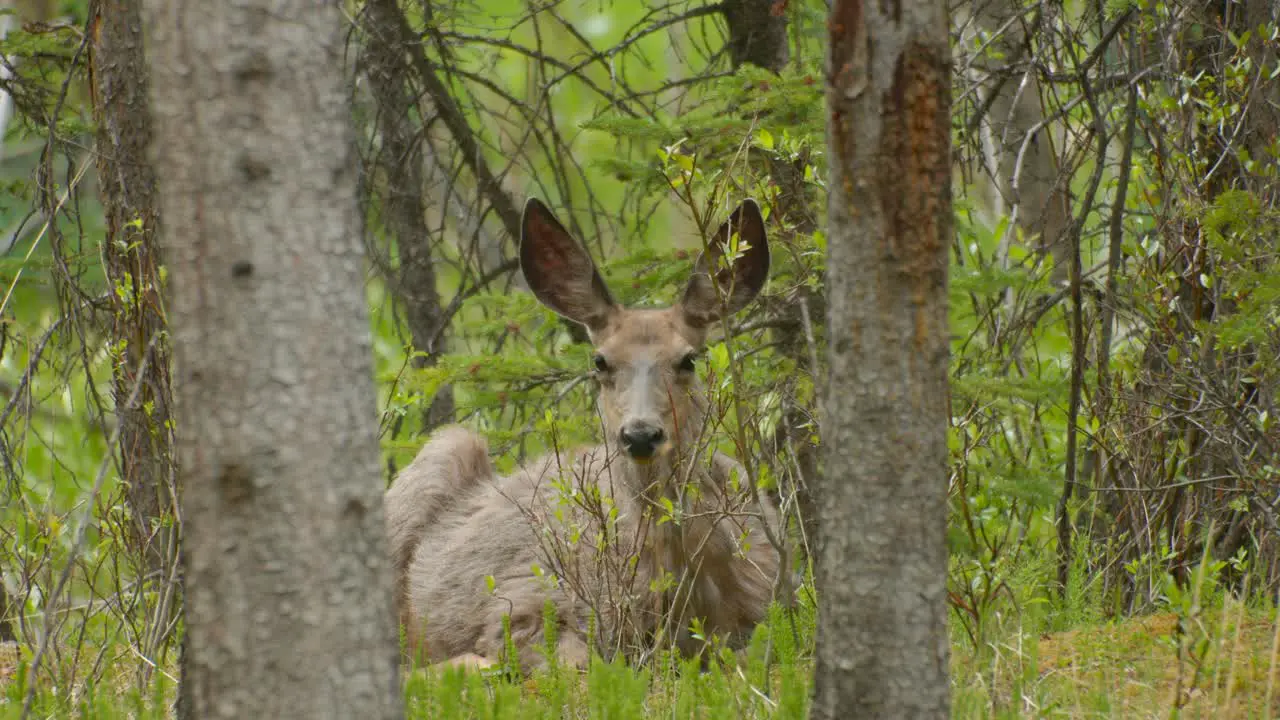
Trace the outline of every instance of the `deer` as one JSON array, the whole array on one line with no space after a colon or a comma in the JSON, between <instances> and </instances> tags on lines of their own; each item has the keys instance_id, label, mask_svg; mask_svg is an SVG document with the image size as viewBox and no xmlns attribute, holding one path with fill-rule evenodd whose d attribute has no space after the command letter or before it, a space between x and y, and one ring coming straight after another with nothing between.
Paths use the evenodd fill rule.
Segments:
<instances>
[{"instance_id":1,"label":"deer","mask_svg":"<svg viewBox=\"0 0 1280 720\"><path fill-rule=\"evenodd\" d=\"M714 638L739 651L767 615L782 562L774 532L777 509L752 487L740 462L708 447L708 394L697 373L710 328L749 305L767 282L770 260L764 218L755 200L744 200L706 242L679 301L668 307L624 307L615 301L589 254L540 200L530 197L521 216L520 269L533 295L544 306L584 328L595 351L591 362L604 441L594 446L554 450L503 477L494 470L484 438L458 425L438 429L385 492L386 523L396 583L396 604L411 659L431 665L483 667L515 662L525 674L547 666L551 660L584 670L593 652L638 658L663 644L688 657L701 656Z\"/></svg>"}]
</instances>

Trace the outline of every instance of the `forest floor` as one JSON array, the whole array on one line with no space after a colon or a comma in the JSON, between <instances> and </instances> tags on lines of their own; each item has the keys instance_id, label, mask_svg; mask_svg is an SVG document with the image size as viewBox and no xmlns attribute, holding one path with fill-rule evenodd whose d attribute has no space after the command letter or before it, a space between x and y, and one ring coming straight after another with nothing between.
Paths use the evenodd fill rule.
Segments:
<instances>
[{"instance_id":1,"label":"forest floor","mask_svg":"<svg viewBox=\"0 0 1280 720\"><path fill-rule=\"evenodd\" d=\"M1250 609L1237 602L1226 602L1216 609L1192 616L1164 613L1136 617L1029 638L1016 636L990 649L981 665L960 659L953 667L955 717L1184 718L1275 718L1280 709L1276 684L1278 626L1272 613Z\"/></svg>"},{"instance_id":2,"label":"forest floor","mask_svg":"<svg viewBox=\"0 0 1280 720\"><path fill-rule=\"evenodd\" d=\"M953 715L958 718L1274 718L1280 714L1280 693L1276 688L1280 631L1273 612L1227 600L1212 608L1181 614L1159 613L1042 634L1011 633L977 653L958 644L953 653ZM701 672L637 672L625 666L600 663L585 677L563 672L516 681L489 673L430 670L415 671L405 680L409 717L434 718L677 718L804 717L812 662L804 656L774 664L766 676L752 665ZM118 658L114 692L74 693L82 699L70 707L54 693L41 693L35 717L167 717L153 692L148 700L128 688L133 666L122 653ZM18 674L22 655L15 643L0 644L0 719L21 716L23 700ZM160 693L172 698L171 686Z\"/></svg>"}]
</instances>

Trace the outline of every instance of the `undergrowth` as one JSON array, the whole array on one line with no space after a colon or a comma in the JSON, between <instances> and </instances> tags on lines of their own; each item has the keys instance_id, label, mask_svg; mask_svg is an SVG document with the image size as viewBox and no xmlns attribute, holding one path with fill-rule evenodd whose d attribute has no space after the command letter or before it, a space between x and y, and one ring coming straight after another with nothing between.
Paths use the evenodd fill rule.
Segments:
<instances>
[{"instance_id":1,"label":"undergrowth","mask_svg":"<svg viewBox=\"0 0 1280 720\"><path fill-rule=\"evenodd\" d=\"M1273 718L1280 710L1276 687L1280 629L1274 601L1232 591L1215 580L1222 564L1206 559L1196 569L1191 583L1181 587L1169 577L1157 612L1108 621L1102 596L1085 588L1069 589L1064 599L1032 584L1040 572L1012 573L1011 599L981 618L983 640L976 645L953 607L951 665L954 718ZM736 653L723 648L700 660L659 653L637 667L595 656L586 673L556 665L523 678L515 667L497 666L483 670L441 667L407 668L402 678L408 718L511 720L566 718L605 720L628 718L806 718L812 674L816 612L811 587L805 587L791 609L776 603L746 648ZM39 686L30 696L30 717L171 718L176 666L154 675L148 687L138 688L131 675L134 659L123 647L102 651L121 665L118 672L107 671L97 686L81 685L70 694ZM26 697L25 657L11 644L0 655L0 718L21 718Z\"/></svg>"}]
</instances>

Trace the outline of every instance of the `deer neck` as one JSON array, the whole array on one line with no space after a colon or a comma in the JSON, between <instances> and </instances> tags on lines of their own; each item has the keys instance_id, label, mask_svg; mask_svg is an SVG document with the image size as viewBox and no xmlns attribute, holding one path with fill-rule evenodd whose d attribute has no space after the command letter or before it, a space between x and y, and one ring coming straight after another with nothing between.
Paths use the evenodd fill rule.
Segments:
<instances>
[{"instance_id":1,"label":"deer neck","mask_svg":"<svg viewBox=\"0 0 1280 720\"><path fill-rule=\"evenodd\" d=\"M675 573L677 580L693 562L711 529L708 525L706 506L716 491L706 457L711 450L690 437L686 443L648 464L638 464L628 458L622 459L627 487L632 494L631 501L642 527L638 554L647 574L654 577L663 572Z\"/></svg>"}]
</instances>

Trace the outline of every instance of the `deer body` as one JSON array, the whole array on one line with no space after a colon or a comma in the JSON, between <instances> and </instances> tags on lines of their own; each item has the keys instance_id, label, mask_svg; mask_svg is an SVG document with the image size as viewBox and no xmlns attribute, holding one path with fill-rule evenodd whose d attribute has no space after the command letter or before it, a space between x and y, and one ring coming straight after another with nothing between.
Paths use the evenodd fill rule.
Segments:
<instances>
[{"instance_id":1,"label":"deer body","mask_svg":"<svg viewBox=\"0 0 1280 720\"><path fill-rule=\"evenodd\" d=\"M504 616L521 664L527 669L544 663L546 604L555 607L557 657L568 665L585 666L591 649L632 654L659 638L692 655L703 646L691 627L740 645L766 614L780 562L762 523L777 524L772 508L757 502L741 466L730 457L707 450L706 396L694 368L709 325L750 302L767 277L768 252L760 210L750 200L739 208L708 246L680 303L665 309L626 309L615 304L587 254L542 204L532 199L524 211L521 267L536 297L548 307L586 326L596 349L595 363L605 443L553 453L501 478L491 467L485 443L475 434L456 426L438 431L386 493L389 538L397 576L400 613L414 654L431 662L488 663L504 654ZM745 249L730 263L717 263L735 232Z\"/></svg>"}]
</instances>

